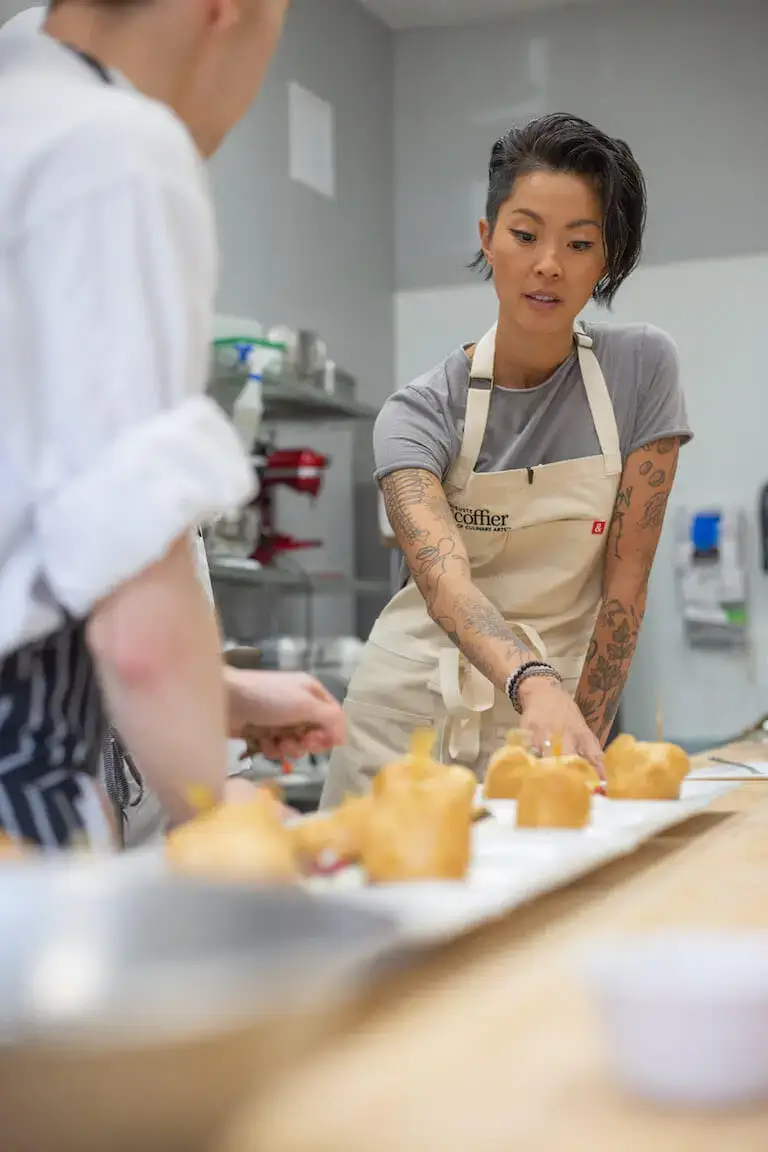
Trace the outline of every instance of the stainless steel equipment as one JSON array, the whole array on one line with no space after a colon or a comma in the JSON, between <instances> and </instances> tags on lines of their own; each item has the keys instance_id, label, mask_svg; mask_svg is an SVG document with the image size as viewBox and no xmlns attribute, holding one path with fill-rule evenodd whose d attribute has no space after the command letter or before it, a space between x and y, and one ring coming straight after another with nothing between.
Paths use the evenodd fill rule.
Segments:
<instances>
[{"instance_id":1,"label":"stainless steel equipment","mask_svg":"<svg viewBox=\"0 0 768 1152\"><path fill-rule=\"evenodd\" d=\"M317 639L313 644L312 667L315 672L322 670L335 674L342 680L348 682L351 678L359 663L364 649L364 643L359 638L352 636L341 636L327 639Z\"/></svg>"},{"instance_id":2,"label":"stainless steel equipment","mask_svg":"<svg viewBox=\"0 0 768 1152\"><path fill-rule=\"evenodd\" d=\"M309 377L324 370L327 359L327 348L316 332L305 330L297 330L284 326L277 326L269 331L269 340L285 346L285 363L300 377Z\"/></svg>"},{"instance_id":3,"label":"stainless steel equipment","mask_svg":"<svg viewBox=\"0 0 768 1152\"><path fill-rule=\"evenodd\" d=\"M283 636L277 636L265 639L259 643L259 649L262 655L263 667L285 671L294 671L309 668L311 661L311 648L309 640L305 637Z\"/></svg>"},{"instance_id":4,"label":"stainless steel equipment","mask_svg":"<svg viewBox=\"0 0 768 1152\"><path fill-rule=\"evenodd\" d=\"M7 866L0 871L0 1109L3 1152L133 1152L142 1146L158 1151L201 1148L248 1090L261 1060L270 1061L289 1007L310 1006L338 990L353 988L365 965L384 951L394 938L391 921L324 899L318 902L302 891L202 886L155 875L141 878L117 862Z\"/></svg>"}]
</instances>

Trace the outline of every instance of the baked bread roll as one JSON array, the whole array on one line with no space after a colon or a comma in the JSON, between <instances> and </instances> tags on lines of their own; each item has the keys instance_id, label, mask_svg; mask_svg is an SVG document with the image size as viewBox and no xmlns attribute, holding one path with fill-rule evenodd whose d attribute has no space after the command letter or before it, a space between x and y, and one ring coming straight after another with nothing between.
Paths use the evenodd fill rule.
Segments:
<instances>
[{"instance_id":1,"label":"baked bread roll","mask_svg":"<svg viewBox=\"0 0 768 1152\"><path fill-rule=\"evenodd\" d=\"M165 854L169 865L175 871L211 881L261 883L283 883L297 881L299 873L293 841L283 823L280 803L267 789L259 789L251 802L239 804L220 805L174 830L166 841Z\"/></svg>"},{"instance_id":2,"label":"baked bread roll","mask_svg":"<svg viewBox=\"0 0 768 1152\"><path fill-rule=\"evenodd\" d=\"M301 864L325 865L324 857L360 863L372 883L425 879L457 879L465 875L469 860L470 829L474 816L475 774L461 767L444 765L433 759L434 733L420 730L413 735L411 753L381 770L375 779L371 796L346 799L337 810L296 824L287 831Z\"/></svg>"},{"instance_id":3,"label":"baked bread roll","mask_svg":"<svg viewBox=\"0 0 768 1152\"><path fill-rule=\"evenodd\" d=\"M379 797L402 787L408 788L415 782L442 775L451 769L434 759L432 755L436 740L434 732L427 730L416 730L411 737L411 751L400 760L394 761L380 770L374 778L372 786L373 797Z\"/></svg>"},{"instance_id":4,"label":"baked bread roll","mask_svg":"<svg viewBox=\"0 0 768 1152\"><path fill-rule=\"evenodd\" d=\"M476 783L473 773L457 767L446 770L446 774L415 782L408 787L397 787L375 801L370 810L362 852L363 867L371 883L390 883L419 880L463 880L469 869L473 799Z\"/></svg>"},{"instance_id":5,"label":"baked bread roll","mask_svg":"<svg viewBox=\"0 0 768 1152\"><path fill-rule=\"evenodd\" d=\"M517 800L516 823L519 828L579 829L588 824L590 818L591 800L593 788L583 771L572 765L566 765L562 761L579 758L564 757L559 759L543 760L524 778Z\"/></svg>"},{"instance_id":6,"label":"baked bread roll","mask_svg":"<svg viewBox=\"0 0 768 1152\"><path fill-rule=\"evenodd\" d=\"M593 791L601 785L600 776L590 763L581 757L574 755L558 756L540 759L529 752L530 738L527 733L515 730L508 733L506 745L490 759L484 785L484 798L488 800L512 800L518 798L524 781L532 771L542 766L557 766L574 771L581 776Z\"/></svg>"},{"instance_id":7,"label":"baked bread roll","mask_svg":"<svg viewBox=\"0 0 768 1152\"><path fill-rule=\"evenodd\" d=\"M511 730L507 735L506 744L492 756L487 767L482 794L486 800L517 800L524 779L538 761L530 753L530 738L526 732L519 730Z\"/></svg>"},{"instance_id":8,"label":"baked bread roll","mask_svg":"<svg viewBox=\"0 0 768 1152\"><path fill-rule=\"evenodd\" d=\"M473 772L459 766L446 766L433 759L434 733L418 731L413 734L411 754L383 768L374 781L372 801L366 816L362 852L362 866L372 884L412 880L461 880L468 871L476 779Z\"/></svg>"},{"instance_id":9,"label":"baked bread roll","mask_svg":"<svg viewBox=\"0 0 768 1152\"><path fill-rule=\"evenodd\" d=\"M359 860L362 854L368 820L373 801L372 796L347 798L339 808L322 815L303 820L288 829L288 834L299 857L306 862L315 863L325 854L350 862Z\"/></svg>"},{"instance_id":10,"label":"baked bread roll","mask_svg":"<svg viewBox=\"0 0 768 1152\"><path fill-rule=\"evenodd\" d=\"M620 735L605 751L606 793L610 799L660 800L679 800L682 781L690 770L690 762L686 753L679 746L661 742L654 743L638 742L630 735Z\"/></svg>"},{"instance_id":11,"label":"baked bread roll","mask_svg":"<svg viewBox=\"0 0 768 1152\"><path fill-rule=\"evenodd\" d=\"M595 768L585 759L577 755L562 755L551 758L543 758L539 763L543 766L556 766L573 772L584 780L591 793L602 785L601 779Z\"/></svg>"}]
</instances>

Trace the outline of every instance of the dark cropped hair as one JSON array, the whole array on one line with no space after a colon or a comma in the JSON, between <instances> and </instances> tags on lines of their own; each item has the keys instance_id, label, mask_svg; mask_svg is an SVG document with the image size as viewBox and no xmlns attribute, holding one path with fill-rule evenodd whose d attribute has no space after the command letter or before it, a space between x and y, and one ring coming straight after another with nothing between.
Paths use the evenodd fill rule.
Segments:
<instances>
[{"instance_id":1,"label":"dark cropped hair","mask_svg":"<svg viewBox=\"0 0 768 1152\"><path fill-rule=\"evenodd\" d=\"M639 263L646 220L646 184L641 170L627 144L602 132L587 121L567 114L551 114L532 121L523 127L510 130L493 145L489 169L489 181L486 216L492 231L496 226L500 210L510 196L518 177L536 170L547 170L583 176L593 183L601 199L604 217L604 242L606 250L606 272L596 286L592 296L597 303L610 306L619 288ZM469 267L485 270L487 280L493 277L483 252L479 252Z\"/></svg>"}]
</instances>

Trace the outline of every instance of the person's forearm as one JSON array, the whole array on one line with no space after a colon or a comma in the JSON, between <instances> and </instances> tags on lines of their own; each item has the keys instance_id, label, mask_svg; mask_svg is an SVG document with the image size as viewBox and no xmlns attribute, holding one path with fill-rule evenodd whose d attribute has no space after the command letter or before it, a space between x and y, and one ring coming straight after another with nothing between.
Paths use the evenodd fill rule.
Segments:
<instances>
[{"instance_id":1,"label":"person's forearm","mask_svg":"<svg viewBox=\"0 0 768 1152\"><path fill-rule=\"evenodd\" d=\"M466 560L452 557L453 542L445 539L438 548L429 550L414 567L412 574L424 598L429 614L470 662L500 690L504 691L508 677L515 669L535 655L525 641L507 622L491 602L472 582Z\"/></svg>"},{"instance_id":2,"label":"person's forearm","mask_svg":"<svg viewBox=\"0 0 768 1152\"><path fill-rule=\"evenodd\" d=\"M241 739L246 725L259 725L261 719L258 708L254 704L254 696L253 677L261 675L257 669L246 669L225 664L223 670L225 693L226 721L228 734L231 739ZM264 725L269 726L268 717Z\"/></svg>"},{"instance_id":3,"label":"person's forearm","mask_svg":"<svg viewBox=\"0 0 768 1152\"><path fill-rule=\"evenodd\" d=\"M215 616L196 574L191 548L186 540L176 543L166 558L123 586L97 609L89 625L88 637L105 695L109 717L173 822L183 821L195 812L190 789L203 786L216 800L222 796L227 773L225 695L219 636Z\"/></svg>"},{"instance_id":4,"label":"person's forearm","mask_svg":"<svg viewBox=\"0 0 768 1152\"><path fill-rule=\"evenodd\" d=\"M439 479L429 471L407 468L387 475L380 481L388 518L415 582L423 597L429 614L470 662L500 690L504 691L509 674L534 655L522 637L506 622L501 614L473 583L468 555Z\"/></svg>"},{"instance_id":5,"label":"person's forearm","mask_svg":"<svg viewBox=\"0 0 768 1152\"><path fill-rule=\"evenodd\" d=\"M635 652L636 645L646 606L647 584L645 576L639 576L636 582L615 583L606 587L578 687L575 699L589 726L602 745L607 741L615 719Z\"/></svg>"}]
</instances>

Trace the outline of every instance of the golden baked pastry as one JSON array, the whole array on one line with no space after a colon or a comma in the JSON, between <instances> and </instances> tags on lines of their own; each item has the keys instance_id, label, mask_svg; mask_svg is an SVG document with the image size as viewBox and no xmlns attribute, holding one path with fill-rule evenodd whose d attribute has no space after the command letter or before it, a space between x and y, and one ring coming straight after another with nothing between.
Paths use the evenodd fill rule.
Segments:
<instances>
[{"instance_id":1,"label":"golden baked pastry","mask_svg":"<svg viewBox=\"0 0 768 1152\"><path fill-rule=\"evenodd\" d=\"M413 734L411 753L382 769L374 780L371 802L365 818L361 860L369 880L374 883L396 882L408 880L458 880L464 877L468 869L475 793L477 782L473 772L459 766L446 766L433 759L434 732L418 731Z\"/></svg>"},{"instance_id":2,"label":"golden baked pastry","mask_svg":"<svg viewBox=\"0 0 768 1152\"><path fill-rule=\"evenodd\" d=\"M601 785L602 781L595 768L585 759L576 755L562 755L551 758L543 758L539 763L544 766L554 766L574 772L583 779L592 793Z\"/></svg>"},{"instance_id":3,"label":"golden baked pastry","mask_svg":"<svg viewBox=\"0 0 768 1152\"><path fill-rule=\"evenodd\" d=\"M486 800L517 800L523 780L535 765L537 759L530 754L530 740L527 733L520 730L511 730L507 735L506 744L492 756L488 764L484 782L483 795Z\"/></svg>"},{"instance_id":4,"label":"golden baked pastry","mask_svg":"<svg viewBox=\"0 0 768 1152\"><path fill-rule=\"evenodd\" d=\"M543 766L556 766L574 771L581 776L593 791L601 785L600 777L592 765L581 757L574 755L558 756L540 759L529 752L530 738L525 732L513 730L508 734L506 744L490 760L486 774L484 786L484 798L488 800L510 800L518 798L524 781L531 772Z\"/></svg>"},{"instance_id":5,"label":"golden baked pastry","mask_svg":"<svg viewBox=\"0 0 768 1152\"><path fill-rule=\"evenodd\" d=\"M545 828L578 829L588 824L590 817L591 799L593 788L585 775L577 766L564 764L564 761L577 758L564 757L559 759L542 760L524 779L517 800L516 823L519 828Z\"/></svg>"},{"instance_id":6,"label":"golden baked pastry","mask_svg":"<svg viewBox=\"0 0 768 1152\"><path fill-rule=\"evenodd\" d=\"M165 850L167 861L173 870L215 881L270 883L292 882L298 879L299 873L293 842L283 823L280 803L270 791L260 788L251 802L239 804L220 805L201 814L169 835Z\"/></svg>"},{"instance_id":7,"label":"golden baked pastry","mask_svg":"<svg viewBox=\"0 0 768 1152\"><path fill-rule=\"evenodd\" d=\"M682 781L690 770L690 761L683 749L673 744L658 742L654 743L637 741L631 736L622 734L605 751L606 793L610 799L661 800L679 800Z\"/></svg>"},{"instance_id":8,"label":"golden baked pastry","mask_svg":"<svg viewBox=\"0 0 768 1152\"><path fill-rule=\"evenodd\" d=\"M356 861L361 858L369 814L374 800L371 796L347 798L339 808L319 816L303 820L287 830L296 851L303 860L314 864L325 852L341 860Z\"/></svg>"},{"instance_id":9,"label":"golden baked pastry","mask_svg":"<svg viewBox=\"0 0 768 1152\"><path fill-rule=\"evenodd\" d=\"M435 741L434 733L427 730L418 730L413 733L411 751L403 760L394 762L380 771L373 781L373 797L378 800L402 792L410 793L415 786L434 783L438 786L455 787L473 801L478 782L473 772L458 765L446 765L434 759L432 753Z\"/></svg>"},{"instance_id":10,"label":"golden baked pastry","mask_svg":"<svg viewBox=\"0 0 768 1152\"><path fill-rule=\"evenodd\" d=\"M416 781L408 787L400 786L375 800L370 809L363 846L362 863L370 883L391 883L412 880L460 880L465 878L469 867L473 800L476 782L473 773L456 766L446 770L446 774Z\"/></svg>"},{"instance_id":11,"label":"golden baked pastry","mask_svg":"<svg viewBox=\"0 0 768 1152\"><path fill-rule=\"evenodd\" d=\"M374 778L372 788L374 798L402 787L410 787L414 782L424 780L436 775L441 775L451 770L433 758L433 753L436 740L435 732L429 730L415 730L411 738L411 751L400 760L394 761L380 770Z\"/></svg>"}]
</instances>

